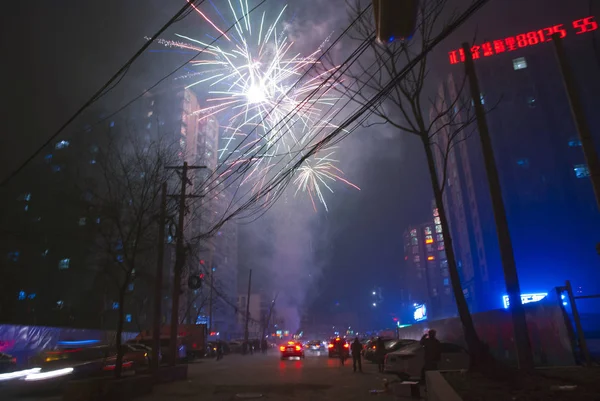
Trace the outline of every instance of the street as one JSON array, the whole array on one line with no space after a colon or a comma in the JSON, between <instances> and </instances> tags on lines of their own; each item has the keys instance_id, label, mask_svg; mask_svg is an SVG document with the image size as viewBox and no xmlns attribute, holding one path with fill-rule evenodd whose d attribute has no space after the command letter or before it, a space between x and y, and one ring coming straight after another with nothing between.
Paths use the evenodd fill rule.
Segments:
<instances>
[{"instance_id":1,"label":"street","mask_svg":"<svg viewBox=\"0 0 600 401\"><path fill-rule=\"evenodd\" d=\"M250 393L261 394L270 400L362 400L368 397L370 389L382 389L384 376L377 373L377 366L366 362L363 367L363 374L353 372L351 359L347 360L345 366L341 367L339 359L335 358L330 359L325 355L307 354L304 360L280 360L279 353L272 351L268 355L257 354L244 356L240 355L228 355L222 361L204 360L189 365L189 377L187 382L179 382L155 387L152 395L139 399L143 401L173 400L182 399L191 400L230 400Z\"/></svg>"},{"instance_id":2,"label":"street","mask_svg":"<svg viewBox=\"0 0 600 401\"><path fill-rule=\"evenodd\" d=\"M270 401L299 400L338 400L342 401L363 400L370 395L370 390L383 388L384 375L377 373L377 365L364 361L362 374L353 372L351 359L346 360L345 366L340 366L340 360L336 358L328 358L327 354L308 353L303 360L280 360L279 353L273 350L269 354L257 354L243 356L239 354L228 355L220 361L209 359L197 360L189 364L188 380L154 386L153 393L136 399L142 401L174 401L178 400L195 401L223 401L227 400L260 397ZM22 401L60 401L62 397L57 395L50 397L42 397L22 396L9 399ZM380 401L393 399L388 395L379 395Z\"/></svg>"}]
</instances>

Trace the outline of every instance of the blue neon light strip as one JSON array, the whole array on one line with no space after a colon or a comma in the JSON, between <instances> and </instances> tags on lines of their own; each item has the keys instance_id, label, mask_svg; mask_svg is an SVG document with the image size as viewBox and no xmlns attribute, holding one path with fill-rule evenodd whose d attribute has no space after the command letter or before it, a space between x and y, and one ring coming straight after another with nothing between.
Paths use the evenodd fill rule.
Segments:
<instances>
[{"instance_id":1,"label":"blue neon light strip","mask_svg":"<svg viewBox=\"0 0 600 401\"><path fill-rule=\"evenodd\" d=\"M78 341L60 341L59 340L58 345L86 345L98 343L101 341L99 340L82 340Z\"/></svg>"}]
</instances>

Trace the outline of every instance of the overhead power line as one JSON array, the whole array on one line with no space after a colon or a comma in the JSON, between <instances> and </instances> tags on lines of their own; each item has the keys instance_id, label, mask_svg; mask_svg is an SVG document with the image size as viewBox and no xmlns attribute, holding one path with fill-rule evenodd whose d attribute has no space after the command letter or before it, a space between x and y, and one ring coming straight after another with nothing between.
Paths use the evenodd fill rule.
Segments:
<instances>
[{"instance_id":1,"label":"overhead power line","mask_svg":"<svg viewBox=\"0 0 600 401\"><path fill-rule=\"evenodd\" d=\"M90 106L120 83L130 67L143 53L152 43L156 39L167 29L174 23L187 11L192 8L193 4L196 0L192 0L187 2L175 15L152 36L123 66L99 89L56 131L23 162L5 178L1 181L0 186L4 186L27 166L38 154L42 152L44 148L54 140L84 111ZM201 3L206 0L202 0Z\"/></svg>"}]
</instances>

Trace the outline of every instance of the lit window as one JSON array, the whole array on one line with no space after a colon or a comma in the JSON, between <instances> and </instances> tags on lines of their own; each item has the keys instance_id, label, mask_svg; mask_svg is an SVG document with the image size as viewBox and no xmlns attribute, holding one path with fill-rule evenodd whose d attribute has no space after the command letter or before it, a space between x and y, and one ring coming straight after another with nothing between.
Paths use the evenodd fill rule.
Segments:
<instances>
[{"instance_id":1,"label":"lit window","mask_svg":"<svg viewBox=\"0 0 600 401\"><path fill-rule=\"evenodd\" d=\"M126 322L131 322L132 320L132 315L130 314L126 314L125 318Z\"/></svg>"},{"instance_id":2,"label":"lit window","mask_svg":"<svg viewBox=\"0 0 600 401\"><path fill-rule=\"evenodd\" d=\"M572 138L574 139L569 140L568 144L570 148L571 147L581 147L582 145L581 141L578 139Z\"/></svg>"},{"instance_id":3,"label":"lit window","mask_svg":"<svg viewBox=\"0 0 600 401\"><path fill-rule=\"evenodd\" d=\"M185 139L181 138L180 139L179 144L180 142L180 147L183 149L185 149L186 145L186 143Z\"/></svg>"},{"instance_id":4,"label":"lit window","mask_svg":"<svg viewBox=\"0 0 600 401\"><path fill-rule=\"evenodd\" d=\"M415 263L419 263L420 261L420 257L419 255L415 255L413 260Z\"/></svg>"},{"instance_id":5,"label":"lit window","mask_svg":"<svg viewBox=\"0 0 600 401\"><path fill-rule=\"evenodd\" d=\"M153 115L153 111L150 111L147 113L147 117L151 117Z\"/></svg>"},{"instance_id":6,"label":"lit window","mask_svg":"<svg viewBox=\"0 0 600 401\"><path fill-rule=\"evenodd\" d=\"M426 244L432 244L433 242L433 236L431 235L427 235L425 241Z\"/></svg>"},{"instance_id":7,"label":"lit window","mask_svg":"<svg viewBox=\"0 0 600 401\"><path fill-rule=\"evenodd\" d=\"M414 237L412 237L411 240L411 245L418 245L418 238ZM220 231L219 234L220 236Z\"/></svg>"},{"instance_id":8,"label":"lit window","mask_svg":"<svg viewBox=\"0 0 600 401\"><path fill-rule=\"evenodd\" d=\"M21 195L16 199L23 201L30 201L31 197L31 193L25 193Z\"/></svg>"},{"instance_id":9,"label":"lit window","mask_svg":"<svg viewBox=\"0 0 600 401\"><path fill-rule=\"evenodd\" d=\"M484 95L485 94L480 93L480 102L483 106L485 104Z\"/></svg>"},{"instance_id":10,"label":"lit window","mask_svg":"<svg viewBox=\"0 0 600 401\"><path fill-rule=\"evenodd\" d=\"M52 171L55 172L60 172L61 170L61 166L57 165L53 165L52 167Z\"/></svg>"},{"instance_id":11,"label":"lit window","mask_svg":"<svg viewBox=\"0 0 600 401\"><path fill-rule=\"evenodd\" d=\"M446 260L442 260L440 263L440 267L446 269L448 268L448 261Z\"/></svg>"},{"instance_id":12,"label":"lit window","mask_svg":"<svg viewBox=\"0 0 600 401\"><path fill-rule=\"evenodd\" d=\"M444 278L443 282L444 284L444 286L448 286L449 284L449 280L448 278Z\"/></svg>"},{"instance_id":13,"label":"lit window","mask_svg":"<svg viewBox=\"0 0 600 401\"><path fill-rule=\"evenodd\" d=\"M589 177L590 175L588 167L584 164L578 164L580 165L575 165L573 169L575 173L576 178L582 178Z\"/></svg>"},{"instance_id":14,"label":"lit window","mask_svg":"<svg viewBox=\"0 0 600 401\"><path fill-rule=\"evenodd\" d=\"M439 242L438 245L438 251L440 251L444 250L444 244L443 242Z\"/></svg>"},{"instance_id":15,"label":"lit window","mask_svg":"<svg viewBox=\"0 0 600 401\"><path fill-rule=\"evenodd\" d=\"M442 226L440 225L436 225L435 228L436 233L442 233Z\"/></svg>"},{"instance_id":16,"label":"lit window","mask_svg":"<svg viewBox=\"0 0 600 401\"><path fill-rule=\"evenodd\" d=\"M119 302L113 302L112 307L113 310L115 310L119 309Z\"/></svg>"},{"instance_id":17,"label":"lit window","mask_svg":"<svg viewBox=\"0 0 600 401\"><path fill-rule=\"evenodd\" d=\"M62 300L60 300L56 302L56 305L57 309L62 309L64 305L64 301Z\"/></svg>"},{"instance_id":18,"label":"lit window","mask_svg":"<svg viewBox=\"0 0 600 401\"><path fill-rule=\"evenodd\" d=\"M520 57L520 58L513 59L513 66L514 70L518 70L527 68L527 63L524 57Z\"/></svg>"},{"instance_id":19,"label":"lit window","mask_svg":"<svg viewBox=\"0 0 600 401\"><path fill-rule=\"evenodd\" d=\"M431 227L427 226L428 227L425 227L424 231L425 235L430 235L432 234Z\"/></svg>"},{"instance_id":20,"label":"lit window","mask_svg":"<svg viewBox=\"0 0 600 401\"><path fill-rule=\"evenodd\" d=\"M437 234L437 241L444 241L443 234Z\"/></svg>"},{"instance_id":21,"label":"lit window","mask_svg":"<svg viewBox=\"0 0 600 401\"><path fill-rule=\"evenodd\" d=\"M101 220L99 217L96 219L96 224L100 224Z\"/></svg>"},{"instance_id":22,"label":"lit window","mask_svg":"<svg viewBox=\"0 0 600 401\"><path fill-rule=\"evenodd\" d=\"M438 294L437 288L433 288L432 290L432 294L433 296L437 296Z\"/></svg>"},{"instance_id":23,"label":"lit window","mask_svg":"<svg viewBox=\"0 0 600 401\"><path fill-rule=\"evenodd\" d=\"M427 244L426 247L426 251L429 252L433 252L433 245L431 244Z\"/></svg>"},{"instance_id":24,"label":"lit window","mask_svg":"<svg viewBox=\"0 0 600 401\"><path fill-rule=\"evenodd\" d=\"M435 217L439 216L439 213L438 208L434 208L433 211L433 216Z\"/></svg>"},{"instance_id":25,"label":"lit window","mask_svg":"<svg viewBox=\"0 0 600 401\"><path fill-rule=\"evenodd\" d=\"M55 148L58 149L63 149L69 146L70 144L70 142L65 140L63 140L56 143Z\"/></svg>"},{"instance_id":26,"label":"lit window","mask_svg":"<svg viewBox=\"0 0 600 401\"><path fill-rule=\"evenodd\" d=\"M115 126L115 122L113 121L112 120L109 124L109 127L112 128Z\"/></svg>"},{"instance_id":27,"label":"lit window","mask_svg":"<svg viewBox=\"0 0 600 401\"><path fill-rule=\"evenodd\" d=\"M89 163L93 165L97 163L98 162L94 159L91 159Z\"/></svg>"},{"instance_id":28,"label":"lit window","mask_svg":"<svg viewBox=\"0 0 600 401\"><path fill-rule=\"evenodd\" d=\"M434 223L437 225L441 224L441 221L439 217L435 217L434 219Z\"/></svg>"},{"instance_id":29,"label":"lit window","mask_svg":"<svg viewBox=\"0 0 600 401\"><path fill-rule=\"evenodd\" d=\"M134 283L130 283L128 286L127 290L130 292L134 290Z\"/></svg>"},{"instance_id":30,"label":"lit window","mask_svg":"<svg viewBox=\"0 0 600 401\"><path fill-rule=\"evenodd\" d=\"M156 103L155 102L153 99L150 104L150 106L152 106Z\"/></svg>"},{"instance_id":31,"label":"lit window","mask_svg":"<svg viewBox=\"0 0 600 401\"><path fill-rule=\"evenodd\" d=\"M428 256L427 259L428 261L432 261L436 259L435 258L434 256Z\"/></svg>"},{"instance_id":32,"label":"lit window","mask_svg":"<svg viewBox=\"0 0 600 401\"><path fill-rule=\"evenodd\" d=\"M8 260L13 262L17 262L20 256L20 252L18 251L11 251L13 252L9 252L7 256L8 256Z\"/></svg>"},{"instance_id":33,"label":"lit window","mask_svg":"<svg viewBox=\"0 0 600 401\"><path fill-rule=\"evenodd\" d=\"M60 260L58 264L59 269L68 269L70 264L70 260L69 258L65 258L65 259Z\"/></svg>"},{"instance_id":34,"label":"lit window","mask_svg":"<svg viewBox=\"0 0 600 401\"><path fill-rule=\"evenodd\" d=\"M51 154L47 154L44 158L47 163L50 163L52 161L53 155Z\"/></svg>"},{"instance_id":35,"label":"lit window","mask_svg":"<svg viewBox=\"0 0 600 401\"><path fill-rule=\"evenodd\" d=\"M536 100L535 97L531 96L529 96L526 101L528 106L531 108L535 108L536 104Z\"/></svg>"},{"instance_id":36,"label":"lit window","mask_svg":"<svg viewBox=\"0 0 600 401\"><path fill-rule=\"evenodd\" d=\"M25 211L28 211L29 205L25 205L24 208Z\"/></svg>"},{"instance_id":37,"label":"lit window","mask_svg":"<svg viewBox=\"0 0 600 401\"><path fill-rule=\"evenodd\" d=\"M146 125L146 129L149 129L147 130L151 129L152 125L152 123L150 122Z\"/></svg>"},{"instance_id":38,"label":"lit window","mask_svg":"<svg viewBox=\"0 0 600 401\"><path fill-rule=\"evenodd\" d=\"M79 226L85 226L87 221L87 218L85 217L80 217L79 220Z\"/></svg>"},{"instance_id":39,"label":"lit window","mask_svg":"<svg viewBox=\"0 0 600 401\"><path fill-rule=\"evenodd\" d=\"M517 160L517 165L518 165L524 168L528 168L529 166L529 160L526 158L522 158Z\"/></svg>"}]
</instances>

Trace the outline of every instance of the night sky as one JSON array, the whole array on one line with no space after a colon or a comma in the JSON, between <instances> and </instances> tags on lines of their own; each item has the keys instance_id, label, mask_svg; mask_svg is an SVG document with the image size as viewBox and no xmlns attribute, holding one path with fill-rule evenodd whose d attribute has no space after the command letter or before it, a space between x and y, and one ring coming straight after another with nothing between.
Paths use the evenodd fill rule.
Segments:
<instances>
[{"instance_id":1,"label":"night sky","mask_svg":"<svg viewBox=\"0 0 600 401\"><path fill-rule=\"evenodd\" d=\"M307 233L310 239L298 232L298 250L285 250L307 256L296 268L310 264L314 280L301 283L301 291L308 294L302 302L319 321L326 320L331 312L350 313L365 317L361 323L365 326L384 326L392 323L390 314L398 312L399 273L403 263L402 234L409 224L421 224L430 218L431 189L421 144L414 138L395 134L384 128L359 130L341 144L337 154L347 178L361 187L361 191L335 184L335 194L326 194L331 212L318 211L302 206L302 221L295 221L295 227ZM97 2L66 0L43 1L34 0L27 2L11 2L2 12L2 53L3 133L0 137L0 168L3 178L48 137L124 63L139 47L183 5L182 1L153 0L141 2L132 0L108 0ZM287 14L296 40L302 48L315 49L329 33L337 33L348 23L344 0L304 0L291 2ZM101 106L111 112L153 83L183 61L183 55L147 52L131 69L121 84L102 101ZM248 242L241 245L240 258L242 268L264 267L265 276L282 268L275 248L293 247L294 236L285 244L277 247L271 243L278 229L267 232L266 226L277 227L291 219L284 204L265 216L265 220L242 227L240 241L245 242L245 236L264 232L264 240L258 242L253 251ZM197 15L192 14L165 33L164 38L172 38L175 31L192 35L205 32ZM372 286L382 287L384 303L372 314L370 294ZM79 119L66 132L71 135L80 133L87 120ZM269 7L278 8L286 4L278 0L268 0Z\"/></svg>"}]
</instances>

